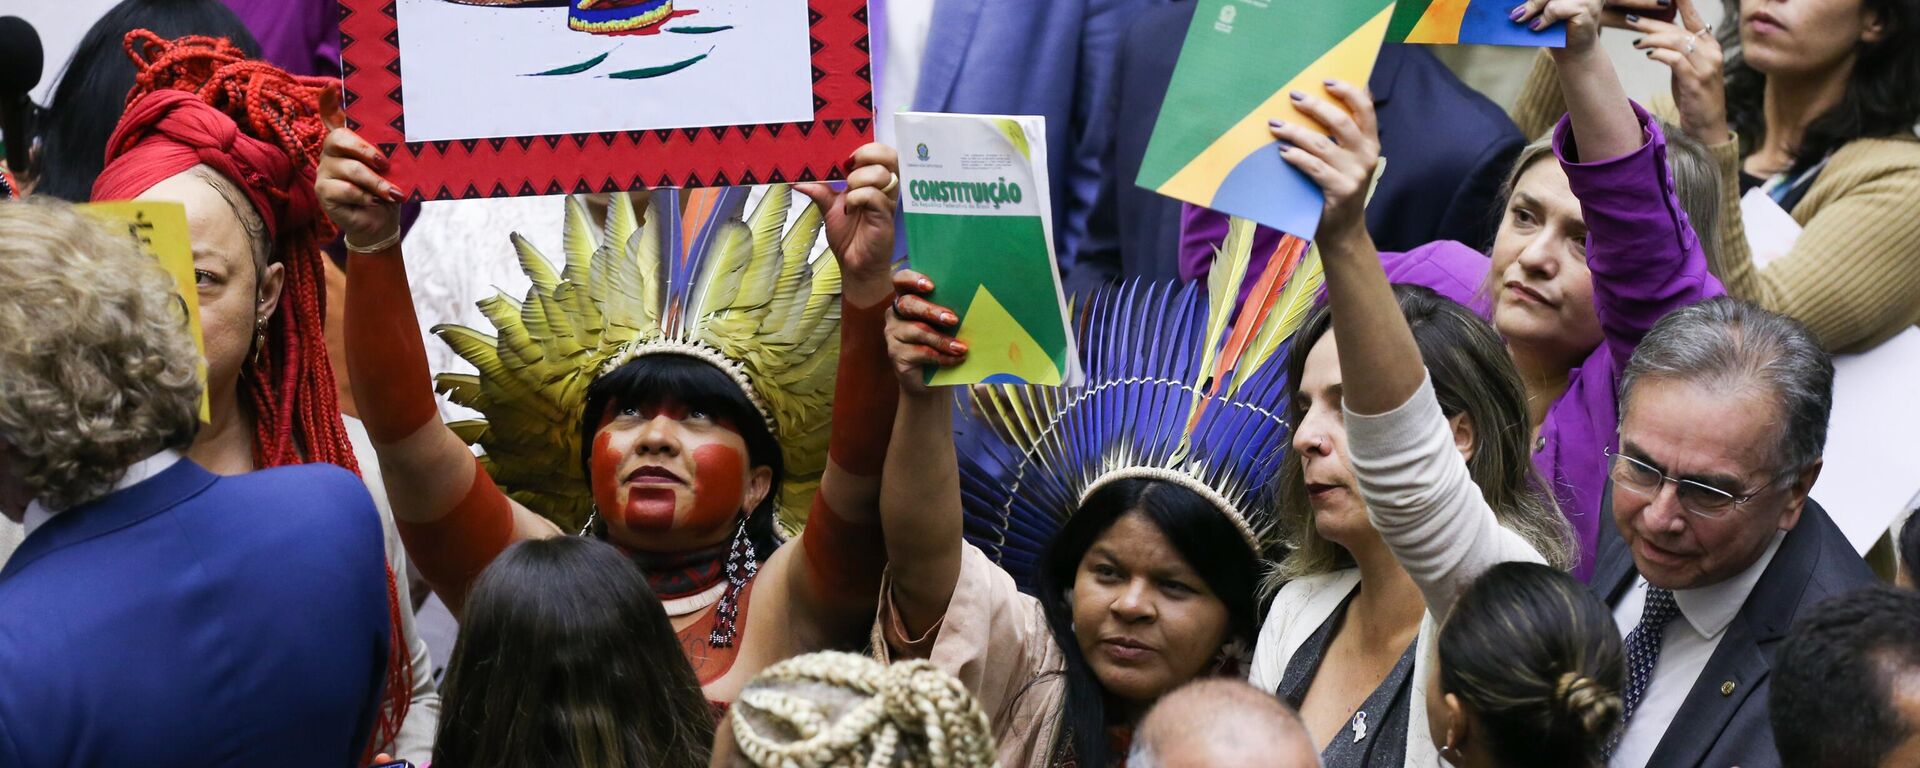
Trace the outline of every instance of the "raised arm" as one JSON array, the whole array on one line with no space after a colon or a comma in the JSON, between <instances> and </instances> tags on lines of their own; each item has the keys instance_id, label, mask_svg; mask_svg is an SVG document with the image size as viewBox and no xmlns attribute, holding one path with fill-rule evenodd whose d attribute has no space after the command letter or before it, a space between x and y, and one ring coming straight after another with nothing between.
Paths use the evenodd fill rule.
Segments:
<instances>
[{"instance_id":1,"label":"raised arm","mask_svg":"<svg viewBox=\"0 0 1920 768\"><path fill-rule=\"evenodd\" d=\"M1340 365L1349 455L1373 524L1419 587L1431 613L1442 617L1460 592L1488 566L1511 559L1540 559L1517 535L1502 528L1473 481L1432 389L1418 347L1364 225L1364 200L1378 160L1379 144L1371 97L1353 85L1330 83L1327 90L1344 102L1352 115L1312 96L1297 100L1301 111L1327 126L1337 143L1294 125L1275 126L1274 135L1288 145L1282 157L1317 183L1326 196L1318 236Z\"/></svg>"},{"instance_id":2,"label":"raised arm","mask_svg":"<svg viewBox=\"0 0 1920 768\"><path fill-rule=\"evenodd\" d=\"M901 392L883 476L880 506L889 560L890 601L908 638L924 637L946 614L962 571L962 502L952 424L952 391L929 389L921 383L926 366L953 366L963 361L967 346L940 330L952 327L957 315L918 296L934 290L931 280L906 269L895 275L895 286L902 295L887 319L887 347ZM895 647L896 653L914 650Z\"/></svg>"},{"instance_id":3,"label":"raised arm","mask_svg":"<svg viewBox=\"0 0 1920 768\"><path fill-rule=\"evenodd\" d=\"M1567 18L1568 47L1553 53L1553 71L1567 111L1553 131L1553 147L1581 208L1588 231L1587 264L1592 276L1594 304L1614 365L1623 365L1655 322L1675 309L1725 292L1708 271L1705 253L1681 205L1669 164L1668 149L1659 125L1645 109L1625 98L1612 64L1597 46L1599 0L1550 0L1540 17Z\"/></svg>"},{"instance_id":4,"label":"raised arm","mask_svg":"<svg viewBox=\"0 0 1920 768\"><path fill-rule=\"evenodd\" d=\"M1371 95L1358 86L1329 80L1327 90L1345 104L1347 111L1315 97L1296 94L1296 107L1329 129L1332 140L1302 126L1274 121L1271 134L1283 143L1282 158L1319 185L1325 197L1317 242L1323 261L1326 289L1334 319L1334 334L1343 370L1361 374L1343 377L1343 403L1355 413L1380 413L1394 409L1412 397L1426 376L1417 345L1402 315L1365 222L1366 197L1379 159L1378 129Z\"/></svg>"},{"instance_id":5,"label":"raised arm","mask_svg":"<svg viewBox=\"0 0 1920 768\"><path fill-rule=\"evenodd\" d=\"M789 636L820 634L833 645L858 644L871 626L881 577L887 561L878 512L881 471L892 426L897 390L885 352L885 317L893 296L890 261L894 248L894 210L898 195L896 152L885 145L871 144L857 150L850 161L854 168L843 191L817 182L796 187L823 211L828 245L842 272L841 344L838 358L828 463L801 536L798 556L777 559L781 572L768 575L781 580L792 601L793 618L808 623L814 632L783 632Z\"/></svg>"},{"instance_id":6,"label":"raised arm","mask_svg":"<svg viewBox=\"0 0 1920 768\"><path fill-rule=\"evenodd\" d=\"M373 146L342 126L336 107L327 111L331 127L317 175L316 191L327 213L345 235L350 250L345 329L348 365L361 414L377 454L396 522L408 553L452 612L459 614L468 587L487 563L515 539L559 534L553 525L505 497L463 443L439 418L397 234L399 190L379 175L388 163Z\"/></svg>"}]
</instances>

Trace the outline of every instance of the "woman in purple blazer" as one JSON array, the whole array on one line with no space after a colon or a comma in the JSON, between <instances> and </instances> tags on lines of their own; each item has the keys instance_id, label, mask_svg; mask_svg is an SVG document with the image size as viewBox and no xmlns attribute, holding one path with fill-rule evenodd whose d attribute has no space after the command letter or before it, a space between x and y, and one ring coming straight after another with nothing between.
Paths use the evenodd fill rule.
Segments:
<instances>
[{"instance_id":1,"label":"woman in purple blazer","mask_svg":"<svg viewBox=\"0 0 1920 768\"><path fill-rule=\"evenodd\" d=\"M1616 445L1618 376L1642 337L1669 311L1725 293L1707 268L1707 255L1690 222L1689 210L1712 212L1718 183L1704 149L1677 136L1672 145L1648 111L1628 100L1615 84L1617 122L1639 134L1638 148L1616 156L1585 156L1576 148L1574 121L1564 116L1553 133L1522 152L1511 175L1490 257L1458 242L1442 241L1381 257L1391 281L1424 285L1464 304L1491 321L1504 340L1526 385L1535 463L1575 531L1580 556L1573 573L1584 581L1591 573L1597 537L1606 515L1599 505L1609 473L1605 451ZM1554 51L1557 57L1596 56L1595 67L1611 67L1602 51L1573 38L1592 31L1569 29L1568 47ZM1296 132L1277 127L1275 136L1289 142ZM1669 157L1674 150L1699 156ZM1682 206L1697 196L1707 203ZM1567 75L1581 77L1578 64ZM1528 3L1534 14L1543 3Z\"/></svg>"}]
</instances>

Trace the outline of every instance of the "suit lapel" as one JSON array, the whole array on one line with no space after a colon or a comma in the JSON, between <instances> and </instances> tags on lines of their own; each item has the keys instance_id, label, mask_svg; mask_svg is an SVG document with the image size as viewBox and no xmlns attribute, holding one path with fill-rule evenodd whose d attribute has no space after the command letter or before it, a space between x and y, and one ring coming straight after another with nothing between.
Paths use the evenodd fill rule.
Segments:
<instances>
[{"instance_id":1,"label":"suit lapel","mask_svg":"<svg viewBox=\"0 0 1920 768\"><path fill-rule=\"evenodd\" d=\"M1712 656L1702 670L1649 760L1648 768L1689 768L1700 765L1747 698L1766 678L1770 671L1770 654L1763 652L1744 616L1736 616L1726 630Z\"/></svg>"},{"instance_id":2,"label":"suit lapel","mask_svg":"<svg viewBox=\"0 0 1920 768\"><path fill-rule=\"evenodd\" d=\"M926 45L913 105L918 111L945 111L984 5L989 5L989 0L935 0L930 29L939 31L937 39L930 39Z\"/></svg>"},{"instance_id":3,"label":"suit lapel","mask_svg":"<svg viewBox=\"0 0 1920 768\"><path fill-rule=\"evenodd\" d=\"M1648 768L1689 768L1700 764L1751 693L1768 677L1776 645L1785 637L1798 610L1820 552L1820 529L1825 513L1810 500L1798 525L1784 537L1780 546L1724 634L1649 761Z\"/></svg>"}]
</instances>

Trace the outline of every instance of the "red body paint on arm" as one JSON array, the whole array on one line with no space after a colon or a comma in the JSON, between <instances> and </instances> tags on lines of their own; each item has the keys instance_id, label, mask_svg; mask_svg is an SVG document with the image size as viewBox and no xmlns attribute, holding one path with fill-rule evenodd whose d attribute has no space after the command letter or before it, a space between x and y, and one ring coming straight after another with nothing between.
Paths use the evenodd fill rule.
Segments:
<instances>
[{"instance_id":1,"label":"red body paint on arm","mask_svg":"<svg viewBox=\"0 0 1920 768\"><path fill-rule=\"evenodd\" d=\"M894 298L891 294L877 304L862 308L842 300L841 346L834 397L836 404L860 404L858 412L851 408L837 409L832 421L829 454L836 467L855 475L873 478L881 473L889 444L899 389L886 354L884 326ZM853 519L832 508L821 494L816 492L801 539L808 572L822 593L867 599L876 594L888 560L876 507L848 511Z\"/></svg>"},{"instance_id":2,"label":"red body paint on arm","mask_svg":"<svg viewBox=\"0 0 1920 768\"><path fill-rule=\"evenodd\" d=\"M371 438L377 443L393 443L409 436L438 415L432 381L400 251L397 246L384 254L350 254L345 301L345 350L354 398Z\"/></svg>"},{"instance_id":3,"label":"red body paint on arm","mask_svg":"<svg viewBox=\"0 0 1920 768\"><path fill-rule=\"evenodd\" d=\"M469 588L482 570L513 541L513 506L484 469L476 465L473 482L463 499L447 514L429 523L415 523L396 518L396 526L409 555L432 587L454 614L459 615Z\"/></svg>"}]
</instances>

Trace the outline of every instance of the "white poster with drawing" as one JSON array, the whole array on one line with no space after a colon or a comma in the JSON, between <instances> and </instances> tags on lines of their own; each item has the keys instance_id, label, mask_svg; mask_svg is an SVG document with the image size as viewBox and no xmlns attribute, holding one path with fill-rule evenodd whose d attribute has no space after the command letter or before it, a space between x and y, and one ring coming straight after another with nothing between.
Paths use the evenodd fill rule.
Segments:
<instances>
[{"instance_id":1,"label":"white poster with drawing","mask_svg":"<svg viewBox=\"0 0 1920 768\"><path fill-rule=\"evenodd\" d=\"M396 13L405 105L405 136L409 142L653 129L808 122L815 120L807 3L800 0L583 0L476 6L444 0L398 0Z\"/></svg>"}]
</instances>

